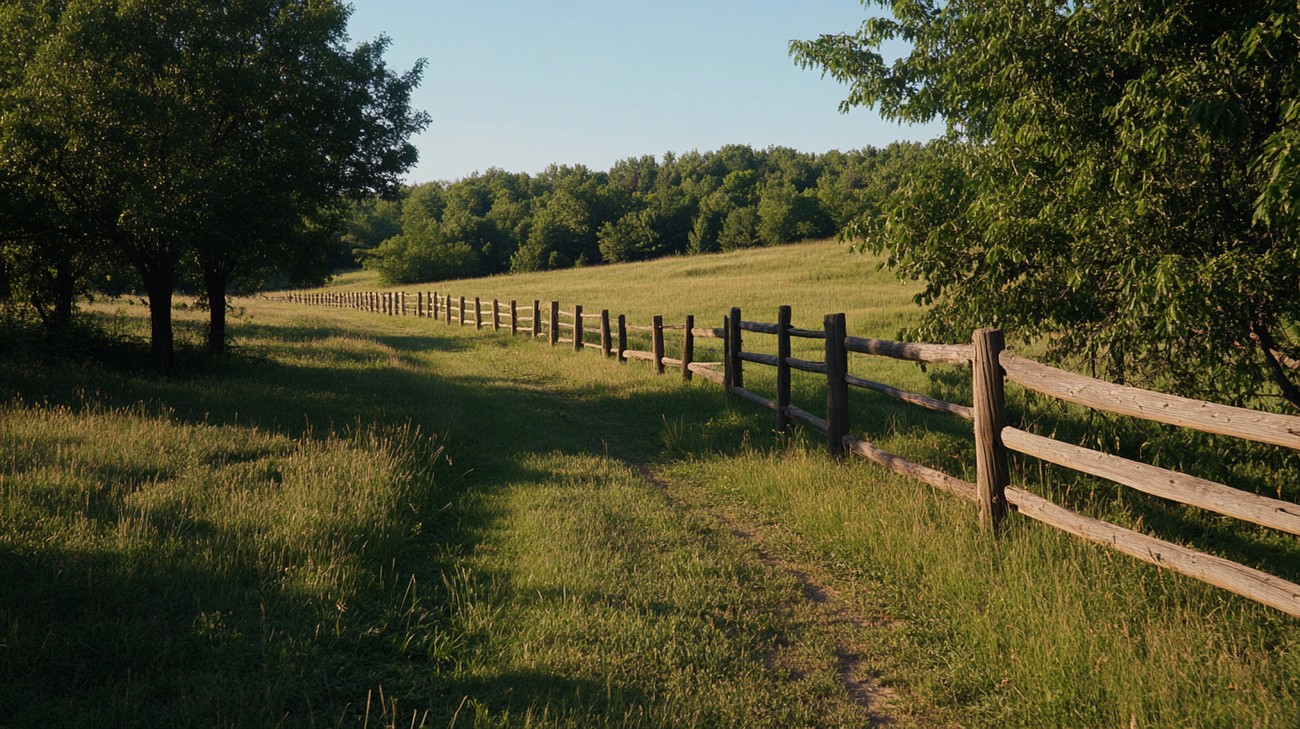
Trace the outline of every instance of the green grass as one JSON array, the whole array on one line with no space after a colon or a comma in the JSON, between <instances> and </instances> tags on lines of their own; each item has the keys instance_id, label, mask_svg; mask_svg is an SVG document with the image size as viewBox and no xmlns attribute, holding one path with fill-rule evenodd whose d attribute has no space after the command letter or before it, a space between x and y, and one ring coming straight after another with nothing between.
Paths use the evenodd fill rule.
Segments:
<instances>
[{"instance_id":1,"label":"green grass","mask_svg":"<svg viewBox=\"0 0 1300 729\"><path fill-rule=\"evenodd\" d=\"M199 356L200 316L178 310L187 374L170 380L141 375L144 308L124 301L99 306L97 320L127 346L77 341L75 358L23 340L0 352L0 585L0 726L859 726L885 718L900 726L1294 726L1300 718L1300 661L1294 619L1016 517L998 541L981 534L970 505L860 463L835 463L805 434L773 435L770 413L724 397L714 384L653 377L644 363L617 364L534 341L419 320L249 299L234 326L236 357L212 360ZM777 305L791 304L797 326L816 327L823 313L846 311L852 333L891 337L914 316L910 288L835 245L823 244L419 287L485 298L550 299L628 314L635 321L694 314L702 327L739 304L748 318L771 321ZM1015 481L1076 508L1298 577L1296 540L1226 523L1032 463L1017 463ZM1072 437L1119 441L1121 450L1295 499L1296 463L1271 452L1084 416L1016 393L1012 414ZM854 431L909 457L970 477L968 425L855 392ZM968 403L969 383L945 369L855 358L855 372L910 389ZM823 397L814 376L796 376L796 401L817 413ZM770 393L770 373L747 371L751 389ZM359 291L375 285L361 272L338 282ZM772 338L747 334L747 347L767 352Z\"/></svg>"}]
</instances>

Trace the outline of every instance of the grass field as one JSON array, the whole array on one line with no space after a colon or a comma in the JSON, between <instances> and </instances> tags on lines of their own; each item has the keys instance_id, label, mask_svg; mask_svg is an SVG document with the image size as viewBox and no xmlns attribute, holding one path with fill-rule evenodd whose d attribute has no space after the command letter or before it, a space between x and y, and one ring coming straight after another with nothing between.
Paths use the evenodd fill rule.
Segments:
<instances>
[{"instance_id":1,"label":"grass field","mask_svg":"<svg viewBox=\"0 0 1300 729\"><path fill-rule=\"evenodd\" d=\"M186 374L168 380L141 374L145 308L125 301L97 305L96 322L126 346L96 336L61 349L18 341L0 356L0 674L0 726L863 726L1294 726L1300 722L1300 643L1294 619L1014 517L998 541L980 534L971 506L865 465L834 462L803 433L778 439L766 411L725 398L714 384L653 376L642 362L621 365L532 341L438 323L249 299L233 325L236 356L213 360L183 351ZM576 302L641 318L695 314L701 327L739 305L749 318L771 321L779 304L793 305L796 325L815 327L825 312L846 311L851 333L890 337L915 316L910 288L832 243L429 286L458 295ZM1078 508L1298 578L1300 559L1295 540L1241 528L1029 463L1018 463L1014 481ZM1014 415L1093 439L1128 439L1119 448L1296 500L1296 463L1267 451L1096 420L1016 394ZM973 446L960 423L856 394L853 430L908 456L964 476ZM968 403L968 385L941 370L887 362L854 364L874 379ZM179 310L181 342L200 343L201 313ZM817 382L796 379L796 401L818 412ZM355 290L376 287L366 274L348 274L336 284ZM771 391L764 373L753 370L752 389Z\"/></svg>"}]
</instances>

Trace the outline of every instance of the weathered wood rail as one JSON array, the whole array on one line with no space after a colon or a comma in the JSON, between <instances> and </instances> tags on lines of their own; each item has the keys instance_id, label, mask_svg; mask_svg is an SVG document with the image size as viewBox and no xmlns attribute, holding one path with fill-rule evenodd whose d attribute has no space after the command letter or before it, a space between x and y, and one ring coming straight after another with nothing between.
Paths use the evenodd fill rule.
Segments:
<instances>
[{"instance_id":1,"label":"weathered wood rail","mask_svg":"<svg viewBox=\"0 0 1300 729\"><path fill-rule=\"evenodd\" d=\"M730 310L719 328L697 327L693 315L670 325L657 315L647 324L631 324L623 314L585 312L580 304L567 311L551 300L546 318L539 299L521 317L517 301L471 299L437 292L348 292L286 295L286 300L316 306L346 307L391 316L411 316L502 331L572 345L575 352L591 347L610 359L647 361L660 376L671 366L685 381L697 374L724 387L729 394L774 411L777 430L784 432L794 420L825 436L826 448L836 457L855 456L975 503L982 523L993 533L1010 511L1135 557L1300 617L1300 585L1235 562L1072 511L1010 484L1008 453L1015 452L1110 481L1147 494L1294 535L1300 535L1300 505L1038 435L1006 424L1005 382L1081 406L1215 434L1300 450L1300 418L1210 403L1109 383L1051 367L1004 351L1001 331L977 329L970 344L913 343L847 336L844 314L827 315L820 330L793 327L790 307L779 307L775 323L744 320L738 307ZM867 389L902 402L971 422L976 452L975 484L888 452L850 433L849 388ZM971 369L973 404L952 403L848 374L850 353ZM820 375L825 381L826 413L821 417L791 404L791 372ZM745 364L776 368L775 394L770 399L745 387ZM791 339L822 339L825 358L815 361L792 357ZM723 340L722 362L695 361L695 338ZM776 355L745 350L744 333L776 337ZM629 332L649 338L649 350L630 348ZM680 357L667 356L668 332L673 333Z\"/></svg>"}]
</instances>

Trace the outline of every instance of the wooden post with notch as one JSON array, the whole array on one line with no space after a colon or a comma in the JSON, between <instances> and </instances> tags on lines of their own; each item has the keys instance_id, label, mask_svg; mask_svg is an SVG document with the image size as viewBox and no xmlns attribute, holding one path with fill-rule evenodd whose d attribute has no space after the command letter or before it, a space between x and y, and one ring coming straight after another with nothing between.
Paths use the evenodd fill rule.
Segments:
<instances>
[{"instance_id":1,"label":"wooden post with notch","mask_svg":"<svg viewBox=\"0 0 1300 729\"><path fill-rule=\"evenodd\" d=\"M791 355L791 338L789 333L791 326L791 306L779 306L777 320L777 366L776 389L776 423L778 432L786 433L788 425L788 409L791 403L791 373L789 363Z\"/></svg>"},{"instance_id":2,"label":"wooden post with notch","mask_svg":"<svg viewBox=\"0 0 1300 729\"><path fill-rule=\"evenodd\" d=\"M825 356L827 372L827 444L829 453L836 457L843 457L847 452L843 439L848 433L848 401L846 327L845 314L827 314L824 319L825 347Z\"/></svg>"},{"instance_id":3,"label":"wooden post with notch","mask_svg":"<svg viewBox=\"0 0 1300 729\"><path fill-rule=\"evenodd\" d=\"M550 303L548 335L550 346L554 346L558 343L559 331L558 325L559 305L559 301L553 300Z\"/></svg>"},{"instance_id":4,"label":"wooden post with notch","mask_svg":"<svg viewBox=\"0 0 1300 729\"><path fill-rule=\"evenodd\" d=\"M513 337L518 334L518 321L517 304L516 300L511 300L509 305L510 317L510 332Z\"/></svg>"},{"instance_id":5,"label":"wooden post with notch","mask_svg":"<svg viewBox=\"0 0 1300 729\"><path fill-rule=\"evenodd\" d=\"M982 328L973 333L974 354L972 365L974 418L977 476L977 496L981 525L987 529L995 528L1006 517L1007 507L1005 490L1009 482L1007 453L1000 434L1005 424L1004 374L999 361L1000 354L1004 347L1004 336L1000 329Z\"/></svg>"},{"instance_id":6,"label":"wooden post with notch","mask_svg":"<svg viewBox=\"0 0 1300 729\"><path fill-rule=\"evenodd\" d=\"M617 318L617 358L619 362L626 362L627 360L625 353L627 349L627 337L626 318L624 314L619 314Z\"/></svg>"},{"instance_id":7,"label":"wooden post with notch","mask_svg":"<svg viewBox=\"0 0 1300 729\"><path fill-rule=\"evenodd\" d=\"M600 316L601 349L603 357L608 358L612 356L612 347L610 323L610 318L608 309L602 309Z\"/></svg>"},{"instance_id":8,"label":"wooden post with notch","mask_svg":"<svg viewBox=\"0 0 1300 729\"><path fill-rule=\"evenodd\" d=\"M664 351L663 316L659 315L655 315L652 320L652 352L654 368L656 375L662 375L666 372L663 361Z\"/></svg>"},{"instance_id":9,"label":"wooden post with notch","mask_svg":"<svg viewBox=\"0 0 1300 729\"><path fill-rule=\"evenodd\" d=\"M460 296L459 299L459 316L458 325L463 327L466 323L465 319L466 311L466 300L464 296Z\"/></svg>"},{"instance_id":10,"label":"wooden post with notch","mask_svg":"<svg viewBox=\"0 0 1300 729\"><path fill-rule=\"evenodd\" d=\"M494 298L492 301L492 323L494 331L500 331L499 300Z\"/></svg>"},{"instance_id":11,"label":"wooden post with notch","mask_svg":"<svg viewBox=\"0 0 1300 729\"><path fill-rule=\"evenodd\" d=\"M740 355L743 350L743 343L740 324L741 320L741 310L734 306L730 311L728 330L728 359L730 367L730 387L744 388L742 359Z\"/></svg>"},{"instance_id":12,"label":"wooden post with notch","mask_svg":"<svg viewBox=\"0 0 1300 729\"><path fill-rule=\"evenodd\" d=\"M476 329L481 330L483 325L482 319L481 302L480 297L474 297L474 316Z\"/></svg>"},{"instance_id":13,"label":"wooden post with notch","mask_svg":"<svg viewBox=\"0 0 1300 729\"><path fill-rule=\"evenodd\" d=\"M691 381L693 374L689 368L694 356L694 336L693 332L694 322L694 315L687 315L685 319L685 325L683 343L683 350L681 370L681 376L684 381Z\"/></svg>"},{"instance_id":14,"label":"wooden post with notch","mask_svg":"<svg viewBox=\"0 0 1300 729\"><path fill-rule=\"evenodd\" d=\"M532 325L531 330L533 338L541 335L541 329L540 300L533 300L532 307Z\"/></svg>"},{"instance_id":15,"label":"wooden post with notch","mask_svg":"<svg viewBox=\"0 0 1300 729\"><path fill-rule=\"evenodd\" d=\"M573 348L575 352L580 352L583 348L583 309L581 305L575 304L574 315L574 325Z\"/></svg>"}]
</instances>

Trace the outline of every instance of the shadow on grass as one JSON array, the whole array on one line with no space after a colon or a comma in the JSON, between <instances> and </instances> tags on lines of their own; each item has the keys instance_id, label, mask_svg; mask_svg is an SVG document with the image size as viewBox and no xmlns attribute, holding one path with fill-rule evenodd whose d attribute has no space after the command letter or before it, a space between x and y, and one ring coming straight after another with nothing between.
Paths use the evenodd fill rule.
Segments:
<instances>
[{"instance_id":1,"label":"shadow on grass","mask_svg":"<svg viewBox=\"0 0 1300 729\"><path fill-rule=\"evenodd\" d=\"M428 334L366 333L307 322L284 326L244 325L240 334L258 342L239 357L195 359L187 374L167 379L138 374L127 364L146 361L134 345L97 358L91 366L49 355L35 368L29 360L0 359L0 397L86 410L140 408L190 423L241 425L311 439L361 430L373 424L418 427L443 439L451 459L413 516L424 528L397 548L366 553L365 572L376 576L346 612L275 584L251 559L215 573L189 552L233 538L199 523L158 523L160 533L183 531L186 547L167 560L62 548L0 548L0 604L11 635L0 648L0 710L14 725L77 724L86 706L104 707L84 725L242 723L335 724L342 717L358 718L367 693L379 685L432 709L431 723L446 725L466 695L490 697L494 710L521 713L563 695L567 708L613 717L646 698L631 686L595 685L543 672L460 678L451 668L477 639L449 628L449 586L433 586L414 652L388 626L404 617L385 612L402 591L381 575L453 573L456 556L474 549L500 517L472 495L505 484L546 484L555 475L527 465L534 454L602 454L636 466L660 457L666 444L679 457L778 447L769 412L727 399L707 382L688 387L620 389L612 385L535 387L492 372L464 374L431 371L423 355L492 347L536 346L525 339L477 341L430 323ZM959 476L970 460L969 424L855 390L853 430L885 444L896 440L905 454ZM1133 495L1123 499L1123 510L1165 535L1193 535L1226 556L1293 579L1300 573L1300 549L1284 540L1262 538L1159 500ZM1053 484L1071 508L1113 510L1113 490L1089 481ZM1093 425L1079 415L1033 411L1022 415L1050 423L1060 433L1082 435ZM109 504L95 503L87 515L110 531L123 516ZM105 483L141 484L167 473L101 472ZM962 402L962 384L938 379L931 394ZM218 455L209 464L255 461L265 454L257 449ZM807 385L796 395L816 413L816 389ZM56 515L66 504L37 502L32 507ZM620 366L587 352L592 367ZM670 432L705 434L695 444ZM1035 480L1035 471L1022 467L1018 478ZM481 580L508 580L507 575L481 575ZM356 351L339 345L358 340Z\"/></svg>"},{"instance_id":2,"label":"shadow on grass","mask_svg":"<svg viewBox=\"0 0 1300 729\"><path fill-rule=\"evenodd\" d=\"M493 711L518 715L555 701L565 712L614 717L647 698L633 686L594 684L544 672L458 678L454 667L477 638L450 625L454 585L437 585L438 575L455 573L456 557L474 549L499 517L473 495L503 485L545 484L556 476L527 464L533 454L598 454L637 464L657 456L665 416L696 418L728 407L717 392L696 388L620 392L603 385L591 389L518 386L490 373L453 375L429 370L420 355L474 348L473 340L442 335L371 335L311 325L281 327L260 325L242 331L259 342L254 356L207 359L177 378L136 374L125 364L139 354L132 344L89 365L50 355L36 368L28 361L0 360L0 397L92 413L123 409L158 414L180 423L241 426L313 440L383 426L415 425L446 443L452 464L440 467L413 517L421 530L393 549L371 549L361 556L371 583L360 585L346 611L282 584L265 570L256 554L236 555L233 563L216 570L204 554L242 537L194 519L155 514L150 529L177 541L149 554L108 552L62 544L52 535L48 545L0 546L0 613L10 636L0 647L0 725L13 726L268 724L331 725L360 718L368 692L379 687L430 710L431 724L446 725L466 695L488 699ZM77 512L92 523L91 531L109 535L135 516L121 506L120 495L175 475L156 469L105 465L92 476L105 487L85 497L52 491L25 499L35 522ZM392 574L422 575L428 614L391 614L394 604L405 604L404 584L391 584ZM263 445L206 455L199 464L208 467L254 462L270 454ZM56 457L57 444L43 444L14 473ZM477 579L506 586L507 575L479 575ZM382 534L358 534L357 542L381 541ZM350 338L362 342L354 352L343 346ZM742 441L742 422L731 439Z\"/></svg>"}]
</instances>

